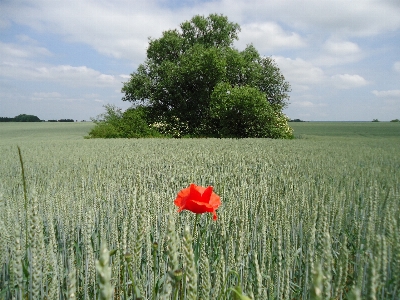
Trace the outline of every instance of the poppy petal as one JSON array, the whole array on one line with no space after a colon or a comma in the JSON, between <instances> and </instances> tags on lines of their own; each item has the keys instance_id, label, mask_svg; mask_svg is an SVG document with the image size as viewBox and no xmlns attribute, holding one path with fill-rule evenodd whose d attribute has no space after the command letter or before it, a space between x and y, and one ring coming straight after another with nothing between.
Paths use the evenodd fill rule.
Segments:
<instances>
[{"instance_id":1,"label":"poppy petal","mask_svg":"<svg viewBox=\"0 0 400 300\"><path fill-rule=\"evenodd\" d=\"M203 202L208 203L209 203L211 196L213 192L213 188L214 187L210 186L209 187L208 186L202 194L202 198L201 196Z\"/></svg>"},{"instance_id":2,"label":"poppy petal","mask_svg":"<svg viewBox=\"0 0 400 300\"><path fill-rule=\"evenodd\" d=\"M189 197L190 195L190 200L197 200L197 201L201 200L201 194L198 190L196 185L195 184L191 184L190 187L190 192Z\"/></svg>"},{"instance_id":3,"label":"poppy petal","mask_svg":"<svg viewBox=\"0 0 400 300\"><path fill-rule=\"evenodd\" d=\"M212 212L213 210L213 209L209 204L197 201L189 201L185 207L185 209L189 210L195 213L199 213Z\"/></svg>"},{"instance_id":4,"label":"poppy petal","mask_svg":"<svg viewBox=\"0 0 400 300\"><path fill-rule=\"evenodd\" d=\"M209 203L216 209L221 205L220 197L216 194L214 192L211 196Z\"/></svg>"}]
</instances>

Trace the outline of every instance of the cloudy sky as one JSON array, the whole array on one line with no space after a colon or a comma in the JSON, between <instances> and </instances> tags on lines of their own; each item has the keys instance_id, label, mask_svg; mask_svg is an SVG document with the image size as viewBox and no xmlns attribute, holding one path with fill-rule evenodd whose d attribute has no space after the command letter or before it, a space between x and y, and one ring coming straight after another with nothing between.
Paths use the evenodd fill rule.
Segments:
<instances>
[{"instance_id":1,"label":"cloudy sky","mask_svg":"<svg viewBox=\"0 0 400 300\"><path fill-rule=\"evenodd\" d=\"M164 30L179 28L180 23L198 14L206 16L215 13L226 15L229 20L240 24L241 30L235 47L241 51L248 44L252 43L262 55L273 57L292 87L289 107L284 111L289 117L312 121L357 121L377 119L384 121L400 118L400 0L284 0L280 1L252 0L66 0L0 0L0 117L13 117L22 113L36 115L43 120L67 118L78 120L87 120L105 111L103 105L112 104L125 109L131 104L122 101L121 86L145 59L148 37L159 38Z\"/></svg>"}]
</instances>

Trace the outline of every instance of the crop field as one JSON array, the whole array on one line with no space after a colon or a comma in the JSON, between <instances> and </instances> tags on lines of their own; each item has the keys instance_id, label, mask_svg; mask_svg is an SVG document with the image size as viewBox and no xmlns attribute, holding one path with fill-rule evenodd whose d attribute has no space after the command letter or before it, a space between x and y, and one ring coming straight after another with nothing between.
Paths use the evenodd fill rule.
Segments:
<instances>
[{"instance_id":1,"label":"crop field","mask_svg":"<svg viewBox=\"0 0 400 300\"><path fill-rule=\"evenodd\" d=\"M293 140L243 139L83 139L94 124L88 123L0 123L0 299L400 299L400 123L292 123L297 138ZM196 214L186 210L178 213L174 201L179 191L192 184L214 187L214 192L222 198L215 222L210 213Z\"/></svg>"}]
</instances>

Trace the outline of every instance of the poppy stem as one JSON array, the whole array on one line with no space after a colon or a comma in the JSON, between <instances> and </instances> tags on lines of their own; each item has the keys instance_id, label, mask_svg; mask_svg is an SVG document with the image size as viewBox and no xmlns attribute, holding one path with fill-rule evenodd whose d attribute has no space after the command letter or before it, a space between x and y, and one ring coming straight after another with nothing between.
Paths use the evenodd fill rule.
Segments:
<instances>
[{"instance_id":1,"label":"poppy stem","mask_svg":"<svg viewBox=\"0 0 400 300\"><path fill-rule=\"evenodd\" d=\"M196 214L196 216L193 228L192 237L194 241L195 239L195 235L197 227L197 225L199 217L200 214Z\"/></svg>"}]
</instances>

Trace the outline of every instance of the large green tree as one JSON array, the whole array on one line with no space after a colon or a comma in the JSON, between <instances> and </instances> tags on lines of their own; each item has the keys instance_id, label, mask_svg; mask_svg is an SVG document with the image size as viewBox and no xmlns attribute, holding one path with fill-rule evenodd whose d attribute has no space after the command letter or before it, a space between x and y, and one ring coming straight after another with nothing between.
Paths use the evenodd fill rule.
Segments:
<instances>
[{"instance_id":1,"label":"large green tree","mask_svg":"<svg viewBox=\"0 0 400 300\"><path fill-rule=\"evenodd\" d=\"M236 129L229 133L229 136L245 137L244 136L283 137L269 134L265 127L274 127L273 118L266 118L265 114L273 115L281 112L288 103L290 86L271 57L262 57L252 45L248 45L243 51L239 51L233 47L233 42L238 39L239 25L228 21L227 17L211 13L208 17L196 16L180 25L180 29L165 31L160 39L150 39L147 51L147 58L131 76L130 80L124 84L122 90L125 94L123 100L148 105L150 109L150 122L167 124L175 128L179 128L181 134L227 136L228 117L234 115L218 111L218 103L224 101L232 105L241 107L234 116L237 118ZM240 126L254 125L257 120L265 123L259 124L254 128L265 128L261 131L253 130L238 130ZM222 98L221 87L226 90L228 85L234 89L229 102L226 95ZM247 122L251 115L255 116L255 121Z\"/></svg>"}]
</instances>

